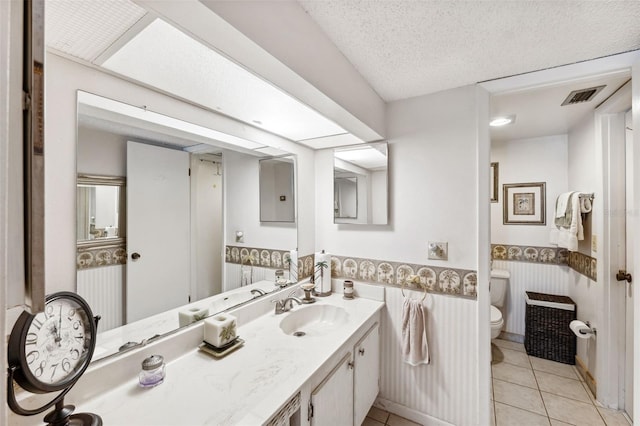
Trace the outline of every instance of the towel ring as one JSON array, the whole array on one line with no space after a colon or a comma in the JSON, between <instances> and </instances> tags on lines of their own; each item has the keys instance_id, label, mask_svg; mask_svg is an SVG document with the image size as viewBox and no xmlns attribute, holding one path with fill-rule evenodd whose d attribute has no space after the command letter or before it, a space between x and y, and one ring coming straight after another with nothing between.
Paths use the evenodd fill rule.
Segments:
<instances>
[{"instance_id":1,"label":"towel ring","mask_svg":"<svg viewBox=\"0 0 640 426\"><path fill-rule=\"evenodd\" d=\"M427 287L422 285L422 283L419 283L419 286L423 288L424 292L422 299L419 301L423 302L426 298L427 294ZM403 297L407 297L404 292L404 288L405 282L404 280L401 285L401 292L403 296Z\"/></svg>"}]
</instances>

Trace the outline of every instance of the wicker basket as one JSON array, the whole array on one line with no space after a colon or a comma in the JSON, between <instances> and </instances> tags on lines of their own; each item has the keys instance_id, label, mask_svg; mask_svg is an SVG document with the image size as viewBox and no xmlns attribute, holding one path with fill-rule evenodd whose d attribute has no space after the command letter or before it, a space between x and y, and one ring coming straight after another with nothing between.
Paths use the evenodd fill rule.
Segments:
<instances>
[{"instance_id":1,"label":"wicker basket","mask_svg":"<svg viewBox=\"0 0 640 426\"><path fill-rule=\"evenodd\" d=\"M576 318L577 312L576 305L572 299L566 296L562 296L531 292L526 292L525 343L525 348L528 355L551 360L567 364L575 364L576 344L576 337L569 327L570 322Z\"/></svg>"}]
</instances>

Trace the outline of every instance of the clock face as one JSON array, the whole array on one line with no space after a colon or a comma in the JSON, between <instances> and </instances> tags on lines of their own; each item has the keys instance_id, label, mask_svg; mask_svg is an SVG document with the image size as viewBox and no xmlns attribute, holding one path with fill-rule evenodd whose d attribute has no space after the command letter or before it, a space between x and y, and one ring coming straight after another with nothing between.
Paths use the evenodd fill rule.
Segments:
<instances>
[{"instance_id":1,"label":"clock face","mask_svg":"<svg viewBox=\"0 0 640 426\"><path fill-rule=\"evenodd\" d=\"M14 326L21 331L10 337L10 364L19 364L21 368L15 378L21 386L33 392L47 392L59 390L73 384L80 376L89 364L95 344L96 327L90 308L83 299L73 293L61 292L47 297L44 312L33 315L25 313Z\"/></svg>"},{"instance_id":2,"label":"clock face","mask_svg":"<svg viewBox=\"0 0 640 426\"><path fill-rule=\"evenodd\" d=\"M79 304L70 299L57 299L47 304L44 313L39 314L34 318L28 331L25 343L26 359L28 368L35 378L43 383L52 384L62 382L77 371L87 357L89 349L87 342L88 334L87 322L91 320Z\"/></svg>"}]
</instances>

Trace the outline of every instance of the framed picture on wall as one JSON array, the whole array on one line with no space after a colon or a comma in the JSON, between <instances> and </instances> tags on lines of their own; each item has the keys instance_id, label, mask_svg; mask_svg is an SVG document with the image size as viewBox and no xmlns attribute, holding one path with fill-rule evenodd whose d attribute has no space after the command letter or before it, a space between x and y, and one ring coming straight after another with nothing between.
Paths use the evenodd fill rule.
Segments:
<instances>
[{"instance_id":1,"label":"framed picture on wall","mask_svg":"<svg viewBox=\"0 0 640 426\"><path fill-rule=\"evenodd\" d=\"M534 225L546 225L546 219L545 215L546 209L546 182L537 182L533 183L525 183L503 184L503 224Z\"/></svg>"},{"instance_id":2,"label":"framed picture on wall","mask_svg":"<svg viewBox=\"0 0 640 426\"><path fill-rule=\"evenodd\" d=\"M499 199L499 162L492 162L490 169L490 180L491 184L490 195L490 201L498 203Z\"/></svg>"}]
</instances>

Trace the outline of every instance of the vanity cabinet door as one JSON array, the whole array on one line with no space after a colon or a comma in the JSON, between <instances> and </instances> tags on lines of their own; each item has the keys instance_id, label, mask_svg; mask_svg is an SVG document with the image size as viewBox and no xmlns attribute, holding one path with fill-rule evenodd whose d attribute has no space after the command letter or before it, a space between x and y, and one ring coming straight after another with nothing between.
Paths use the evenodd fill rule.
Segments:
<instances>
[{"instance_id":1,"label":"vanity cabinet door","mask_svg":"<svg viewBox=\"0 0 640 426\"><path fill-rule=\"evenodd\" d=\"M350 353L345 356L331 372L313 391L311 395L310 420L312 426L326 426L347 425L346 419L353 419L353 371L352 354Z\"/></svg>"},{"instance_id":2,"label":"vanity cabinet door","mask_svg":"<svg viewBox=\"0 0 640 426\"><path fill-rule=\"evenodd\" d=\"M379 325L376 323L354 347L354 425L361 425L379 392L380 358L380 344Z\"/></svg>"}]
</instances>

